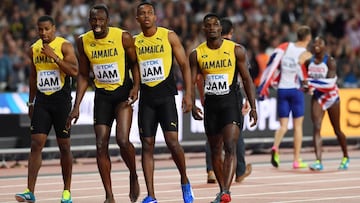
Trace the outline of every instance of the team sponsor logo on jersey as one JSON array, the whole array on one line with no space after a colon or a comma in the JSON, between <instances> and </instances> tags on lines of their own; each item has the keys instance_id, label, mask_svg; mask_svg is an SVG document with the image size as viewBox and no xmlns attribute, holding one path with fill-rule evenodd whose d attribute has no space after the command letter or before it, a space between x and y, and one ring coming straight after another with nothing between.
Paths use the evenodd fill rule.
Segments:
<instances>
[{"instance_id":1,"label":"team sponsor logo on jersey","mask_svg":"<svg viewBox=\"0 0 360 203\"><path fill-rule=\"evenodd\" d=\"M57 70L42 70L44 71L39 71L37 77L37 85L38 89L42 92L53 91L57 91L61 89L61 87L60 72Z\"/></svg>"},{"instance_id":2,"label":"team sponsor logo on jersey","mask_svg":"<svg viewBox=\"0 0 360 203\"><path fill-rule=\"evenodd\" d=\"M165 73L163 61L161 58L157 58L159 59L155 59L143 61L139 62L140 67L141 79L142 83L144 83L156 81L160 81L165 79Z\"/></svg>"},{"instance_id":3,"label":"team sponsor logo on jersey","mask_svg":"<svg viewBox=\"0 0 360 203\"><path fill-rule=\"evenodd\" d=\"M120 76L119 72L118 65L117 63L109 63L107 64L95 64L93 67L94 74L96 78L99 82L109 84L116 83L120 81Z\"/></svg>"}]
</instances>

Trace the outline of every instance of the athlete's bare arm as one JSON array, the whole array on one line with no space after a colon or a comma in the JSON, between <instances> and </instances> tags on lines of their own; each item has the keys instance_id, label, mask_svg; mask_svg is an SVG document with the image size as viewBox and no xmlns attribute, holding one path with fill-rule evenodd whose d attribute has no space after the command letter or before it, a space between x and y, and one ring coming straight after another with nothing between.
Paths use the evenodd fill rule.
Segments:
<instances>
[{"instance_id":1,"label":"athlete's bare arm","mask_svg":"<svg viewBox=\"0 0 360 203\"><path fill-rule=\"evenodd\" d=\"M327 78L332 78L336 77L337 73L336 75L336 62L334 58L333 57L329 57L328 61L327 62L328 69Z\"/></svg>"},{"instance_id":2,"label":"athlete's bare arm","mask_svg":"<svg viewBox=\"0 0 360 203\"><path fill-rule=\"evenodd\" d=\"M312 57L312 53L308 51L306 51L302 53L299 57L299 64L301 65L303 64Z\"/></svg>"},{"instance_id":3,"label":"athlete's bare arm","mask_svg":"<svg viewBox=\"0 0 360 203\"><path fill-rule=\"evenodd\" d=\"M49 57L54 59L60 69L68 75L74 77L76 77L78 73L78 62L73 45L69 42L64 42L62 45L61 50L63 55L63 59L60 59L49 45L45 43L43 44L42 53Z\"/></svg>"},{"instance_id":4,"label":"athlete's bare arm","mask_svg":"<svg viewBox=\"0 0 360 203\"><path fill-rule=\"evenodd\" d=\"M235 47L236 67L238 68L244 87L245 92L251 107L251 109L249 113L250 119L251 121L252 119L251 127L256 125L257 121L257 115L255 101L255 87L254 85L247 66L246 57L246 52L245 48L239 45L236 45Z\"/></svg>"},{"instance_id":5,"label":"athlete's bare arm","mask_svg":"<svg viewBox=\"0 0 360 203\"><path fill-rule=\"evenodd\" d=\"M33 103L36 95L37 86L36 83L37 78L36 69L32 59L33 57L33 53L31 47L28 52L28 55L31 60L30 67L29 84L29 98L28 102L32 103L32 101ZM33 105L29 106L28 116L29 116L31 120L32 116L33 110Z\"/></svg>"},{"instance_id":6,"label":"athlete's bare arm","mask_svg":"<svg viewBox=\"0 0 360 203\"><path fill-rule=\"evenodd\" d=\"M79 56L79 73L77 77L77 84L76 95L74 104L73 109L69 115L68 119L67 120L67 128L70 128L72 120L74 120L74 124L76 123L79 117L79 110L80 104L85 93L88 87L89 76L90 70L90 63L84 51L82 37L79 37L76 42L77 44Z\"/></svg>"},{"instance_id":7,"label":"athlete's bare arm","mask_svg":"<svg viewBox=\"0 0 360 203\"><path fill-rule=\"evenodd\" d=\"M202 120L203 118L203 114L200 108L195 105L195 87L197 84L198 76L199 72L199 68L197 60L197 55L196 50L193 50L190 55L189 57L191 72L191 78L192 86L191 84L192 98L193 106L192 111L192 115L195 120ZM203 77L200 78L203 79Z\"/></svg>"},{"instance_id":8,"label":"athlete's bare arm","mask_svg":"<svg viewBox=\"0 0 360 203\"><path fill-rule=\"evenodd\" d=\"M192 83L190 66L186 56L185 51L176 33L172 31L170 31L168 36L169 40L170 43L172 47L173 53L177 61L182 72L183 79L185 87L185 94L183 100L183 112L189 112L192 108L192 104L191 100L192 96L191 95L191 91Z\"/></svg>"},{"instance_id":9,"label":"athlete's bare arm","mask_svg":"<svg viewBox=\"0 0 360 203\"><path fill-rule=\"evenodd\" d=\"M138 98L138 94L140 86L140 76L139 67L137 62L137 58L135 48L134 39L129 32L125 31L122 36L122 40L123 46L125 50L126 56L128 57L130 65L133 81L133 87L130 91L128 100L128 104L133 104Z\"/></svg>"}]
</instances>

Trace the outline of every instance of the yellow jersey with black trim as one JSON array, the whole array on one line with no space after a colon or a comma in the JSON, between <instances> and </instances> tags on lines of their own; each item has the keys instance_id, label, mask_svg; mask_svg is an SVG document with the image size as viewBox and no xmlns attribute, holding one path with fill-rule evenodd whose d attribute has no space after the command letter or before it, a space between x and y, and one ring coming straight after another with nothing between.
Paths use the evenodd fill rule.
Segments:
<instances>
[{"instance_id":1,"label":"yellow jersey with black trim","mask_svg":"<svg viewBox=\"0 0 360 203\"><path fill-rule=\"evenodd\" d=\"M92 30L85 33L82 36L84 51L89 60L92 70L94 74L94 83L96 88L100 88L111 91L123 85L125 78L128 74L128 70L126 67L125 51L123 46L122 39L123 30L119 28L109 27L108 33L106 37L101 39L96 39Z\"/></svg>"},{"instance_id":2,"label":"yellow jersey with black trim","mask_svg":"<svg viewBox=\"0 0 360 203\"><path fill-rule=\"evenodd\" d=\"M236 75L238 71L236 69L236 64L235 49L236 43L229 40L224 39L220 48L216 49L212 49L208 48L205 41L196 48L197 58L198 63L200 70L204 77L204 93L207 95L225 95L229 93L232 88L236 86Z\"/></svg>"},{"instance_id":3,"label":"yellow jersey with black trim","mask_svg":"<svg viewBox=\"0 0 360 203\"><path fill-rule=\"evenodd\" d=\"M46 56L45 54L41 53L43 45L43 41L40 39L31 45L33 56L32 60L34 64L36 69L37 77L36 82L38 91L46 95L50 95L62 89L65 83L66 75L59 67L55 60L51 58ZM53 41L48 44L53 50L56 55L61 59L63 59L62 46L63 42L69 42L65 39L60 37L56 37Z\"/></svg>"},{"instance_id":4,"label":"yellow jersey with black trim","mask_svg":"<svg viewBox=\"0 0 360 203\"><path fill-rule=\"evenodd\" d=\"M163 81L169 76L172 64L172 48L170 43L168 37L169 30L161 27L157 27L157 31L153 36L149 37L145 37L143 33L141 33L135 37L135 43L137 56L140 69L141 77L141 83L151 87L153 87L157 85Z\"/></svg>"}]
</instances>

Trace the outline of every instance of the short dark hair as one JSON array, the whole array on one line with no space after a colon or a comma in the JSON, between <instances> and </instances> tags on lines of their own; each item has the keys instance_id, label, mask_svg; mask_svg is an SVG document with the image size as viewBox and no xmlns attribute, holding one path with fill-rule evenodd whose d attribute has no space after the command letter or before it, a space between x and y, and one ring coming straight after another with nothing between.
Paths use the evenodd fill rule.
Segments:
<instances>
[{"instance_id":1,"label":"short dark hair","mask_svg":"<svg viewBox=\"0 0 360 203\"><path fill-rule=\"evenodd\" d=\"M315 39L318 38L323 41L326 46L327 43L325 37L323 35L319 35L315 37Z\"/></svg>"},{"instance_id":2,"label":"short dark hair","mask_svg":"<svg viewBox=\"0 0 360 203\"><path fill-rule=\"evenodd\" d=\"M222 25L222 30L221 35L225 35L230 34L230 33L233 28L233 24L230 19L226 18L222 18L220 21L221 27Z\"/></svg>"},{"instance_id":3,"label":"short dark hair","mask_svg":"<svg viewBox=\"0 0 360 203\"><path fill-rule=\"evenodd\" d=\"M137 13L138 11L139 10L141 6L146 5L151 6L155 12L155 7L152 3L145 1L141 3L137 6Z\"/></svg>"},{"instance_id":4,"label":"short dark hair","mask_svg":"<svg viewBox=\"0 0 360 203\"><path fill-rule=\"evenodd\" d=\"M300 41L304 40L307 37L305 36L311 35L311 30L309 26L303 25L304 26L300 26L297 30L297 39Z\"/></svg>"},{"instance_id":5,"label":"short dark hair","mask_svg":"<svg viewBox=\"0 0 360 203\"><path fill-rule=\"evenodd\" d=\"M53 17L52 17L48 15L42 15L44 16L39 17L37 21L37 23L45 22L49 21L52 25L55 25L55 21L54 21Z\"/></svg>"},{"instance_id":6,"label":"short dark hair","mask_svg":"<svg viewBox=\"0 0 360 203\"><path fill-rule=\"evenodd\" d=\"M214 13L210 13L206 15L205 16L203 19L203 23L205 23L205 21L209 18L217 18L220 22L220 17L216 14Z\"/></svg>"},{"instance_id":7,"label":"short dark hair","mask_svg":"<svg viewBox=\"0 0 360 203\"><path fill-rule=\"evenodd\" d=\"M105 4L101 3L93 5L91 9L90 10L90 15L92 11L93 10L101 10L105 11L107 18L109 18L109 13L108 8Z\"/></svg>"}]
</instances>

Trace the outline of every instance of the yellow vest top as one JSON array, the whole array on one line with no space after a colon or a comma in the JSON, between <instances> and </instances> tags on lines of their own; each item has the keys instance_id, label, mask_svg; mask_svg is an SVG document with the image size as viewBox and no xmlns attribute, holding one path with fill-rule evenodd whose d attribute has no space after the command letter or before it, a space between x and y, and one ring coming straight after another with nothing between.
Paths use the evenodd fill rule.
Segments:
<instances>
[{"instance_id":1,"label":"yellow vest top","mask_svg":"<svg viewBox=\"0 0 360 203\"><path fill-rule=\"evenodd\" d=\"M123 29L113 27L109 27L108 33L106 37L101 39L96 39L92 30L85 33L82 36L84 51L90 61L90 65L94 74L94 81L96 88L102 88L106 90L114 90L123 84L128 70L125 66L125 51L123 46L122 39Z\"/></svg>"},{"instance_id":2,"label":"yellow vest top","mask_svg":"<svg viewBox=\"0 0 360 203\"><path fill-rule=\"evenodd\" d=\"M65 83L65 79L66 75L59 67L55 62L54 59L50 58L40 52L43 46L43 43L41 39L39 39L31 46L33 54L32 59L36 69L37 77L37 89L41 92L46 95L50 95L62 89ZM54 51L57 56L61 59L63 59L63 55L61 49L63 43L68 41L65 39L60 37L56 37L53 41L48 44Z\"/></svg>"},{"instance_id":3,"label":"yellow vest top","mask_svg":"<svg viewBox=\"0 0 360 203\"><path fill-rule=\"evenodd\" d=\"M229 93L231 89L230 87L235 85L233 85L236 71L236 66L235 47L235 43L229 40L224 39L222 45L217 49L212 49L208 48L205 41L196 48L197 58L198 63L200 70L204 77L204 93L208 95L224 95Z\"/></svg>"},{"instance_id":4,"label":"yellow vest top","mask_svg":"<svg viewBox=\"0 0 360 203\"><path fill-rule=\"evenodd\" d=\"M152 87L156 86L168 78L171 71L172 61L172 48L170 43L168 37L169 30L165 28L161 27L157 27L157 31L153 36L149 37L144 36L142 32L135 37L135 42L137 57L139 65L141 77L141 83L147 86Z\"/></svg>"}]
</instances>

